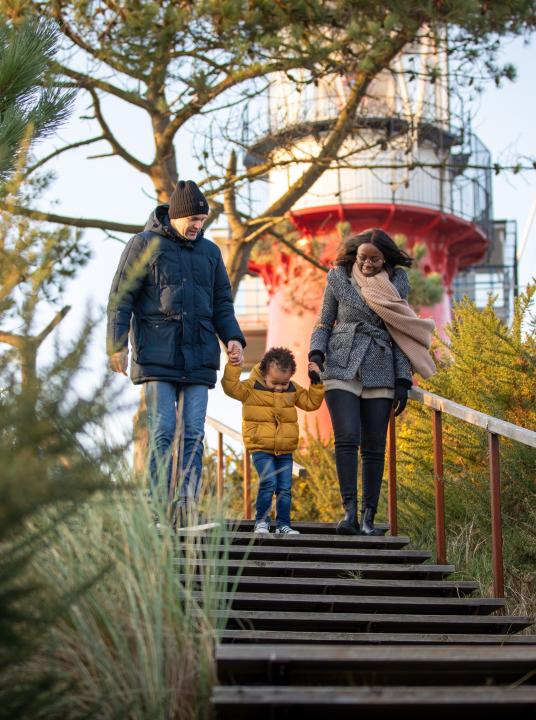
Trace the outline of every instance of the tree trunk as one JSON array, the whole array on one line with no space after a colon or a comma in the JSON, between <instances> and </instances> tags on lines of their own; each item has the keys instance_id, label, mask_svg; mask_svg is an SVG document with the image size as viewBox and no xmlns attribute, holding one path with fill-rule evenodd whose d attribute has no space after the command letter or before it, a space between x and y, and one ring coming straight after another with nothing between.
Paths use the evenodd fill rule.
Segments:
<instances>
[{"instance_id":1,"label":"tree trunk","mask_svg":"<svg viewBox=\"0 0 536 720\"><path fill-rule=\"evenodd\" d=\"M164 142L164 132L169 123L168 117L160 114L154 114L151 118L155 148L155 160L151 167L151 171L150 175L154 186L157 198L159 203L167 203L178 179L176 156L173 143L168 144Z\"/></svg>"}]
</instances>

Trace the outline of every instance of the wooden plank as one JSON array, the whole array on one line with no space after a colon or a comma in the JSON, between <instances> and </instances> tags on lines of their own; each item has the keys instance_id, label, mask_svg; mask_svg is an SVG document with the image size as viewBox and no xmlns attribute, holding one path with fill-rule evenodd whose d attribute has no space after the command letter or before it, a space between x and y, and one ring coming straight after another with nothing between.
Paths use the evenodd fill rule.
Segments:
<instances>
[{"instance_id":1,"label":"wooden plank","mask_svg":"<svg viewBox=\"0 0 536 720\"><path fill-rule=\"evenodd\" d=\"M435 410L438 410L495 434L503 436L529 446L536 447L536 432L480 412L419 388L413 387L409 392L409 398Z\"/></svg>"},{"instance_id":2,"label":"wooden plank","mask_svg":"<svg viewBox=\"0 0 536 720\"><path fill-rule=\"evenodd\" d=\"M479 589L478 583L474 581L424 580L395 580L338 578L306 577L259 577L244 575L238 578L232 574L227 580L227 589L245 592L260 592L269 593L274 592L311 593L322 594L341 593L349 595L414 596L423 597L434 596L464 597ZM202 575L179 575L179 581L197 584L204 584L208 579ZM222 577L217 577L216 582L222 582Z\"/></svg>"},{"instance_id":3,"label":"wooden plank","mask_svg":"<svg viewBox=\"0 0 536 720\"><path fill-rule=\"evenodd\" d=\"M306 521L294 521L292 524L294 528L300 531L300 533L319 534L336 535L337 522L322 523ZM232 519L226 521L230 530L237 532L252 532L254 525L254 520ZM375 522L375 526L388 532L389 527L387 523ZM273 524L271 527L272 531L276 530Z\"/></svg>"},{"instance_id":4,"label":"wooden plank","mask_svg":"<svg viewBox=\"0 0 536 720\"><path fill-rule=\"evenodd\" d=\"M410 541L409 537L401 536L348 536L304 533L297 536L277 535L273 533L266 535L261 535L250 532L239 532L233 533L229 532L220 535L226 540L234 544L246 545L254 542L258 545L293 546L305 546L343 548L356 548L401 549L408 545Z\"/></svg>"},{"instance_id":5,"label":"wooden plank","mask_svg":"<svg viewBox=\"0 0 536 720\"><path fill-rule=\"evenodd\" d=\"M255 643L309 644L314 645L322 644L371 646L384 644L391 645L417 645L421 646L438 645L472 645L476 644L498 645L502 647L509 645L536 645L536 635L517 635L470 633L393 633L385 632L369 633L316 631L287 631L283 633L278 630L250 630L225 629L219 632L220 642L225 643L247 643L250 648Z\"/></svg>"},{"instance_id":6,"label":"wooden plank","mask_svg":"<svg viewBox=\"0 0 536 720\"><path fill-rule=\"evenodd\" d=\"M536 686L504 687L483 686L471 687L458 686L448 687L434 686L421 688L400 686L382 687L352 687L330 686L325 687L256 685L251 687L240 686L218 686L213 689L212 702L217 709L219 718L240 718L253 717L257 720L276 717L279 712L292 712L291 718L317 717L327 712L330 718L346 717L349 710L375 712L382 710L390 714L381 717L390 717L398 710L411 713L411 717L423 717L422 712L439 711L444 713L438 717L453 717L450 713L462 711L488 711L493 714L486 716L496 718L498 709L529 713L519 716L524 718L533 717L536 700ZM246 709L247 714L237 714ZM414 711L420 711L420 715L414 715Z\"/></svg>"},{"instance_id":7,"label":"wooden plank","mask_svg":"<svg viewBox=\"0 0 536 720\"><path fill-rule=\"evenodd\" d=\"M319 613L336 612L380 613L396 611L400 613L447 614L470 614L487 615L504 607L505 601L501 599L477 598L433 598L373 596L328 595L316 594L258 593L235 591L231 592L210 592L210 600L218 600L237 610L282 610L315 612ZM201 590L193 593L194 599L202 601L204 596Z\"/></svg>"},{"instance_id":8,"label":"wooden plank","mask_svg":"<svg viewBox=\"0 0 536 720\"><path fill-rule=\"evenodd\" d=\"M362 649L350 646L298 645L254 645L250 647L227 645L216 645L215 658L217 662L247 662L268 661L272 663L291 663L296 662L310 664L333 662L369 667L388 665L397 665L409 662L424 666L428 663L459 663L468 664L473 663L488 664L494 668L497 664L514 663L526 663L531 667L536 667L536 635L533 646L504 646L500 645L472 646L439 646L427 647L373 646L365 656Z\"/></svg>"},{"instance_id":9,"label":"wooden plank","mask_svg":"<svg viewBox=\"0 0 536 720\"><path fill-rule=\"evenodd\" d=\"M281 560L256 560L228 559L222 567L228 574L284 576L303 577L375 578L388 579L410 578L421 579L441 578L450 575L455 569L453 565L439 565L425 564L417 565L393 563L389 564L367 563L332 563L301 562ZM177 560L177 566L182 567L205 567L214 568L214 559L194 559L186 558L185 562Z\"/></svg>"},{"instance_id":10,"label":"wooden plank","mask_svg":"<svg viewBox=\"0 0 536 720\"><path fill-rule=\"evenodd\" d=\"M272 681L287 685L325 685L340 684L343 677L346 685L380 684L403 685L506 684L517 683L536 670L536 646L429 646L372 646L364 653L362 647L334 645L219 645L215 651L219 683L246 684L265 684Z\"/></svg>"},{"instance_id":11,"label":"wooden plank","mask_svg":"<svg viewBox=\"0 0 536 720\"><path fill-rule=\"evenodd\" d=\"M438 615L371 613L334 612L330 613L282 611L238 610L230 610L210 612L220 619L227 618L227 628L234 629L281 630L355 631L404 632L484 633L488 632L506 634L520 631L532 624L531 618L519 616Z\"/></svg>"},{"instance_id":12,"label":"wooden plank","mask_svg":"<svg viewBox=\"0 0 536 720\"><path fill-rule=\"evenodd\" d=\"M430 559L432 553L413 550L385 550L373 548L367 549L362 548L304 547L257 545L242 546L236 545L212 545L210 550L220 552L233 559L245 557L252 559L258 559L312 561L321 560L339 562L372 562L395 563L420 563Z\"/></svg>"}]
</instances>

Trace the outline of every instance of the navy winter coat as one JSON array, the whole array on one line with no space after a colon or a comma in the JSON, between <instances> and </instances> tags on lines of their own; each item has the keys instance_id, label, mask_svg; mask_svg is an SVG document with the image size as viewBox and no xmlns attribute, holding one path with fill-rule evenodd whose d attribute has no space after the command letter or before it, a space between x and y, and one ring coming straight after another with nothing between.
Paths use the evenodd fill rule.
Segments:
<instances>
[{"instance_id":1,"label":"navy winter coat","mask_svg":"<svg viewBox=\"0 0 536 720\"><path fill-rule=\"evenodd\" d=\"M225 345L230 339L237 339L245 346L245 340L235 317L230 282L218 247L200 234L195 241L188 241L174 232L169 221L167 205L161 205L151 214L143 232L132 237L122 255L111 288L108 307L107 348L109 354L127 347L129 331L132 349L131 378L135 384L155 380L215 386L216 372L220 365L220 350L218 336Z\"/></svg>"}]
</instances>

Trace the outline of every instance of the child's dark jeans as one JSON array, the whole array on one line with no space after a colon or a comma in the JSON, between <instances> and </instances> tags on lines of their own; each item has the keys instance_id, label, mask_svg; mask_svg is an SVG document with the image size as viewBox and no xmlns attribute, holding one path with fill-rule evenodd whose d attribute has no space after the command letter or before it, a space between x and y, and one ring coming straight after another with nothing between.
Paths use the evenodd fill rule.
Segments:
<instances>
[{"instance_id":1,"label":"child's dark jeans","mask_svg":"<svg viewBox=\"0 0 536 720\"><path fill-rule=\"evenodd\" d=\"M263 451L256 451L251 454L253 462L259 477L259 486L256 503L256 521L266 520L270 515L273 495L276 495L276 527L290 526L292 471L293 459L291 453L277 455Z\"/></svg>"}]
</instances>

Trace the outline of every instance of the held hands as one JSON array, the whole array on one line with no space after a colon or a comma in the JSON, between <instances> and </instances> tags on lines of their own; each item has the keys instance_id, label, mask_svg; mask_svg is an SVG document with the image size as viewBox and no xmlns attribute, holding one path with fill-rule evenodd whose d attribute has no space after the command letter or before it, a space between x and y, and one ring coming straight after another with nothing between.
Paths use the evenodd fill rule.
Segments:
<instances>
[{"instance_id":1,"label":"held hands","mask_svg":"<svg viewBox=\"0 0 536 720\"><path fill-rule=\"evenodd\" d=\"M319 366L316 362L309 362L308 367L308 375L310 379L313 384L319 384L321 380L320 377L321 368Z\"/></svg>"},{"instance_id":2,"label":"held hands","mask_svg":"<svg viewBox=\"0 0 536 720\"><path fill-rule=\"evenodd\" d=\"M242 344L236 340L230 340L227 344L227 350L229 362L233 365L242 365L244 360L244 356Z\"/></svg>"},{"instance_id":3,"label":"held hands","mask_svg":"<svg viewBox=\"0 0 536 720\"><path fill-rule=\"evenodd\" d=\"M127 376L128 356L128 349L124 349L113 354L109 357L109 367L113 372L120 373Z\"/></svg>"}]
</instances>

